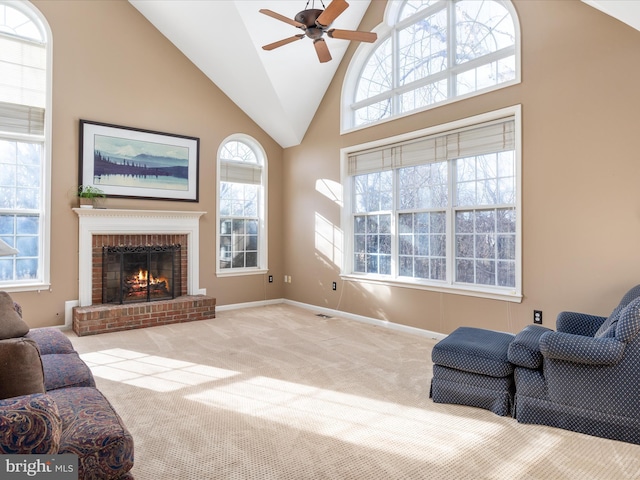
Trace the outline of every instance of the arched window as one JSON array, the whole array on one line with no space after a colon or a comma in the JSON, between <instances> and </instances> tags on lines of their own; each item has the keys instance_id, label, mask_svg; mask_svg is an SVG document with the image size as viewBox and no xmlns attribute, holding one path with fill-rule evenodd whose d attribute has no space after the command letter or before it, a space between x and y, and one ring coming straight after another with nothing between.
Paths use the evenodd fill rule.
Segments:
<instances>
[{"instance_id":1,"label":"arched window","mask_svg":"<svg viewBox=\"0 0 640 480\"><path fill-rule=\"evenodd\" d=\"M220 147L218 155L218 200L217 271L218 275L233 274L264 273L267 268L265 187L266 189L266 156L260 144L247 135L233 135L225 140Z\"/></svg>"},{"instance_id":2,"label":"arched window","mask_svg":"<svg viewBox=\"0 0 640 480\"><path fill-rule=\"evenodd\" d=\"M342 131L358 128L514 84L520 82L519 39L519 26L515 10L508 0L406 0L389 2L385 16L385 24L377 27L378 41L374 44L361 44L350 64L343 87L342 108Z\"/></svg>"},{"instance_id":3,"label":"arched window","mask_svg":"<svg viewBox=\"0 0 640 480\"><path fill-rule=\"evenodd\" d=\"M0 257L0 288L15 291L47 287L49 283L49 217L51 85L51 33L46 21L40 12L28 2L0 1L0 239L18 250L18 254Z\"/></svg>"}]
</instances>

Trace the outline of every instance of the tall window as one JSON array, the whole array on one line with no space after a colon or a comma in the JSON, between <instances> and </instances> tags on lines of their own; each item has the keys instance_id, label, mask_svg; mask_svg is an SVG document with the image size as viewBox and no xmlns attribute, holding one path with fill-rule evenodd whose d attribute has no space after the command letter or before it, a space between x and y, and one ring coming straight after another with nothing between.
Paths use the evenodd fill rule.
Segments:
<instances>
[{"instance_id":1,"label":"tall window","mask_svg":"<svg viewBox=\"0 0 640 480\"><path fill-rule=\"evenodd\" d=\"M42 287L48 284L48 214L49 171L50 67L50 32L41 14L29 2L0 1L0 238L20 252L16 256L0 257L0 288L17 290Z\"/></svg>"},{"instance_id":2,"label":"tall window","mask_svg":"<svg viewBox=\"0 0 640 480\"><path fill-rule=\"evenodd\" d=\"M263 273L267 267L266 251L265 196L266 173L264 153L260 145L248 136L240 135L228 138L221 146L218 157L218 195L219 201L218 220L218 274L230 274Z\"/></svg>"},{"instance_id":3,"label":"tall window","mask_svg":"<svg viewBox=\"0 0 640 480\"><path fill-rule=\"evenodd\" d=\"M520 299L520 203L519 106L386 141L363 150L354 149L343 153L343 170L346 195L344 226L349 240L345 248L348 258L344 273L355 278L404 284L408 286L512 299Z\"/></svg>"},{"instance_id":4,"label":"tall window","mask_svg":"<svg viewBox=\"0 0 640 480\"><path fill-rule=\"evenodd\" d=\"M381 27L376 44L362 44L350 64L343 91L342 129L346 130L375 123L519 82L519 38L517 17L511 2L500 0L406 0L389 2L385 17L387 27Z\"/></svg>"}]
</instances>

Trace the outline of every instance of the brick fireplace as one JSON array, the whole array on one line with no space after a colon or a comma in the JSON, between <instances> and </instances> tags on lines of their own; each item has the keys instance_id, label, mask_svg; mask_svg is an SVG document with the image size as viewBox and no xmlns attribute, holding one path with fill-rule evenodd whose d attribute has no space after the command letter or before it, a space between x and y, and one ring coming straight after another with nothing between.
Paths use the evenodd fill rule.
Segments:
<instances>
[{"instance_id":1,"label":"brick fireplace","mask_svg":"<svg viewBox=\"0 0 640 480\"><path fill-rule=\"evenodd\" d=\"M79 306L73 308L72 321L73 329L79 336L197 320L215 317L215 298L209 297L199 287L199 218L205 212L107 209L88 209L74 208L79 218ZM134 246L180 245L179 258L179 285L176 298L129 304L102 303L102 257L103 247Z\"/></svg>"}]
</instances>

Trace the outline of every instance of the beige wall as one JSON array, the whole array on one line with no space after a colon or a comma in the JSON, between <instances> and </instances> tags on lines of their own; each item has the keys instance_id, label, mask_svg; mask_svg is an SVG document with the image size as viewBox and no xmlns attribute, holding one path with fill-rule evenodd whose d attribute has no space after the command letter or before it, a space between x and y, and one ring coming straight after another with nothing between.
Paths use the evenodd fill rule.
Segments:
<instances>
[{"instance_id":1,"label":"beige wall","mask_svg":"<svg viewBox=\"0 0 640 480\"><path fill-rule=\"evenodd\" d=\"M301 146L285 150L284 236L286 251L284 270L294 281L285 287L285 296L292 300L332 308L430 330L447 333L463 324L515 332L532 322L533 309L543 309L545 326L553 326L555 317L560 310L578 310L607 315L628 288L640 282L640 256L638 252L640 205L640 157L636 140L639 131L640 33L577 0L549 1L514 0L522 32L522 84L342 136L338 134L340 94L346 66L355 48L352 44ZM317 182L340 182L339 148L451 121L521 103L523 115L523 302L515 303L409 289L339 281L339 267L324 248L316 248L316 216L340 229L340 208L316 189ZM371 29L381 21L386 2L373 1L360 29ZM340 284L337 292L330 291L333 280Z\"/></svg>"},{"instance_id":2,"label":"beige wall","mask_svg":"<svg viewBox=\"0 0 640 480\"><path fill-rule=\"evenodd\" d=\"M120 199L107 199L106 206L112 208L127 208L207 211L201 219L200 252L200 285L221 304L237 303L282 297L282 283L265 284L263 275L221 279L215 277L215 163L218 146L228 135L240 132L250 135L262 144L267 154L269 173L275 187L269 191L269 257L274 276L281 277L282 253L282 200L278 180L282 173L282 149L258 127L134 8L124 0L93 1L33 0L34 4L47 19L53 34L53 113L51 247L51 291L11 293L12 297L23 305L25 320L32 326L64 324L65 301L78 299L78 219L72 209L77 201L68 194L77 187L78 169L79 119L83 119L191 136L200 137L200 199L198 203Z\"/></svg>"},{"instance_id":3,"label":"beige wall","mask_svg":"<svg viewBox=\"0 0 640 480\"><path fill-rule=\"evenodd\" d=\"M607 314L627 288L639 282L640 258L636 252L640 229L640 200L637 193L640 165L635 139L638 126L640 71L640 33L576 0L550 1L514 0L522 30L522 84L342 136L339 132L339 101L346 65L356 46L351 46L334 79L302 144L284 152L133 8L125 0L84 2L33 0L50 24L54 39L52 233L52 291L12 293L24 306L26 320L33 326L62 324L65 301L77 299L77 219L69 193L77 184L79 118L200 137L200 203L108 199L107 207L128 208L204 210L209 213L202 219L200 285L224 304L284 298L445 333L465 324L516 332L531 321L533 309L543 309L546 325L552 326L555 315L565 309ZM323 192L340 182L339 148L463 118L515 104L523 105L523 300L521 304L425 291L343 282L339 278L340 243L327 240L340 234L340 208ZM217 279L214 270L215 184L215 155L221 140L236 131L250 134L263 144L269 159L269 264L276 281L267 285L262 276ZM360 28L371 29L381 21L386 2L374 0ZM292 284L282 285L283 274L292 275ZM331 291L332 281L338 281L338 292Z\"/></svg>"}]
</instances>

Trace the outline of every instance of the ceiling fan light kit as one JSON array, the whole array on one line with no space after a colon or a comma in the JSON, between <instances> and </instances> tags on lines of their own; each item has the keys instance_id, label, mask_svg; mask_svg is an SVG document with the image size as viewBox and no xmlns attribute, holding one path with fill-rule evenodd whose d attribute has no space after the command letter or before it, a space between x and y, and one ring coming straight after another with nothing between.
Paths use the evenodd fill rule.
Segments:
<instances>
[{"instance_id":1,"label":"ceiling fan light kit","mask_svg":"<svg viewBox=\"0 0 640 480\"><path fill-rule=\"evenodd\" d=\"M345 0L333 0L324 10L312 8L298 12L293 19L267 9L261 9L259 12L298 28L302 29L304 33L283 39L279 41L263 46L263 50L272 50L306 37L312 39L319 61L323 63L330 61L331 57L328 47L323 37L325 33L331 38L372 43L377 39L377 33L348 30L329 29L330 25L335 21L337 17L347 9L349 5Z\"/></svg>"}]
</instances>

